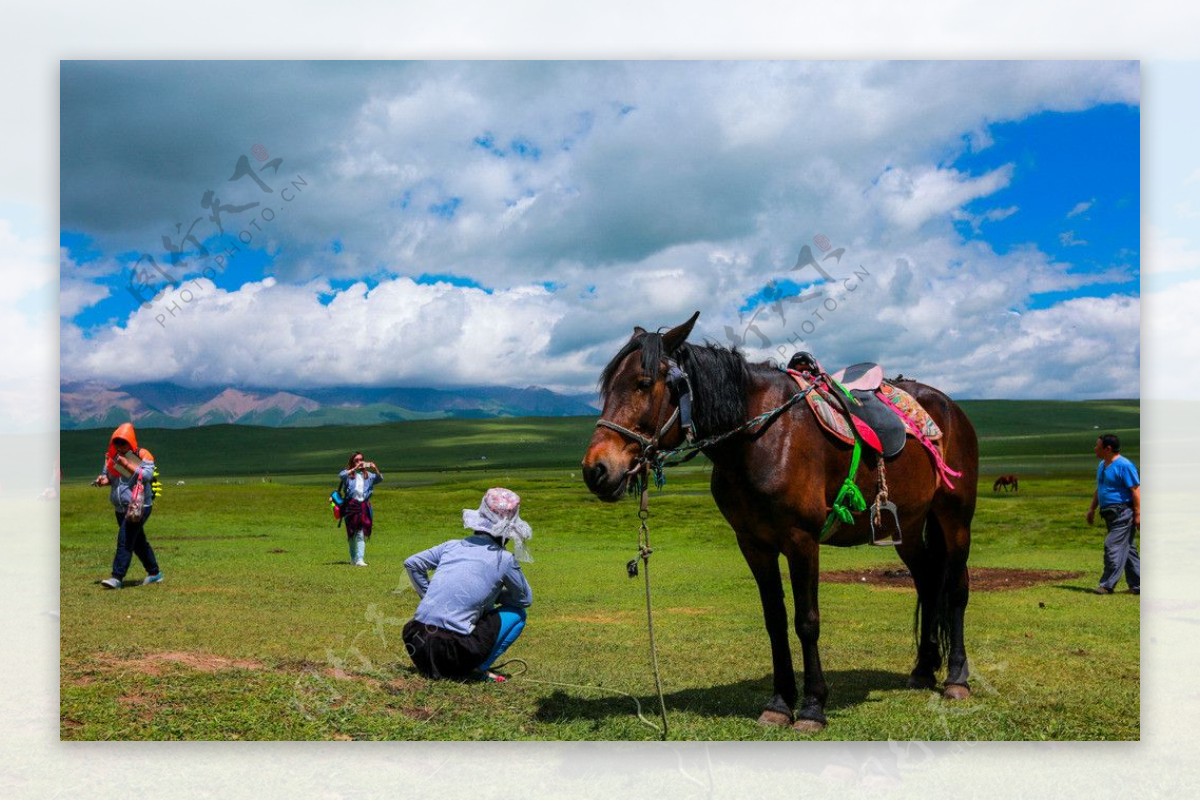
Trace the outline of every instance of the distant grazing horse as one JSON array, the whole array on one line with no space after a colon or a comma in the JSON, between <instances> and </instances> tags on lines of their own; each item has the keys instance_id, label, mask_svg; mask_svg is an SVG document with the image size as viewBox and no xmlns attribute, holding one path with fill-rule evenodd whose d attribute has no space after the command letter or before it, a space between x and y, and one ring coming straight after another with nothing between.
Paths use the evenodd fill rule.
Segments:
<instances>
[{"instance_id":1,"label":"distant grazing horse","mask_svg":"<svg viewBox=\"0 0 1200 801\"><path fill-rule=\"evenodd\" d=\"M1003 488L1007 492L1011 487L1011 491L1018 492L1018 477L1014 474L1007 474L998 477L993 485L993 492L996 492Z\"/></svg>"},{"instance_id":2,"label":"distant grazing horse","mask_svg":"<svg viewBox=\"0 0 1200 801\"><path fill-rule=\"evenodd\" d=\"M828 691L818 652L819 534L850 468L851 447L828 435L802 401L759 428L751 427L703 450L712 462L711 490L717 505L734 530L738 544L758 586L772 657L774 693L758 722L814 732L824 727ZM603 410L582 464L586 486L603 501L618 501L653 452L675 448L685 440L678 418L679 383L668 379L668 368L675 364L687 374L696 438L710 438L735 429L756 416L780 407L799 390L786 373L766 364L749 364L736 349L686 344L698 314L662 335L635 328L633 336L604 369L600 381ZM929 453L914 441L885 463L887 481L904 537L896 549L912 575L917 593L916 662L908 681L911 688L933 689L944 658L948 663L943 696L955 700L969 695L967 658L964 643L964 614L970 592L967 565L978 475L977 434L960 408L939 390L908 380L896 384L916 398L941 428L945 462L962 473L952 489L939 479ZM787 559L796 611L795 624L803 655L803 696L798 699L779 560L781 554ZM835 530L826 544L851 547L870 539L869 511ZM871 500L878 475L879 457L865 455L855 480Z\"/></svg>"}]
</instances>

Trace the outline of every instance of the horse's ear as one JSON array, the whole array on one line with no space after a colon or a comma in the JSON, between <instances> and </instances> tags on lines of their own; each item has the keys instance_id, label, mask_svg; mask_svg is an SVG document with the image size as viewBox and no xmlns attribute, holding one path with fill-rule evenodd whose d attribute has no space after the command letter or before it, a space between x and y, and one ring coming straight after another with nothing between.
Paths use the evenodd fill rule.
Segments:
<instances>
[{"instance_id":1,"label":"horse's ear","mask_svg":"<svg viewBox=\"0 0 1200 801\"><path fill-rule=\"evenodd\" d=\"M666 353L671 354L686 341L691 332L700 313L697 310L687 321L663 334L663 343Z\"/></svg>"},{"instance_id":2,"label":"horse's ear","mask_svg":"<svg viewBox=\"0 0 1200 801\"><path fill-rule=\"evenodd\" d=\"M640 326L634 326L633 335L634 337L642 335L647 333L646 329L645 329Z\"/></svg>"}]
</instances>

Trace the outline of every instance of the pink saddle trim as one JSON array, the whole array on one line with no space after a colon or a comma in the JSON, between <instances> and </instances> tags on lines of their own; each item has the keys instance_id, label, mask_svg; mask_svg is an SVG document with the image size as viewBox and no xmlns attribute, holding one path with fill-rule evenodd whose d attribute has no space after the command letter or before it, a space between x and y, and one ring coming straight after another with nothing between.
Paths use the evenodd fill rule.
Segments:
<instances>
[{"instance_id":1,"label":"pink saddle trim","mask_svg":"<svg viewBox=\"0 0 1200 801\"><path fill-rule=\"evenodd\" d=\"M955 489L950 477L960 477L962 473L949 467L942 456L940 449L921 430L917 422L901 409L888 397L882 393L878 393L878 397L898 414L904 422L907 429L928 451L935 464L940 480L950 489Z\"/></svg>"},{"instance_id":2,"label":"pink saddle trim","mask_svg":"<svg viewBox=\"0 0 1200 801\"><path fill-rule=\"evenodd\" d=\"M835 373L831 377L848 390L854 390L873 391L878 389L883 381L883 369L880 365L875 364L865 371L857 375L849 383L845 379L846 372L851 368L844 368Z\"/></svg>"}]
</instances>

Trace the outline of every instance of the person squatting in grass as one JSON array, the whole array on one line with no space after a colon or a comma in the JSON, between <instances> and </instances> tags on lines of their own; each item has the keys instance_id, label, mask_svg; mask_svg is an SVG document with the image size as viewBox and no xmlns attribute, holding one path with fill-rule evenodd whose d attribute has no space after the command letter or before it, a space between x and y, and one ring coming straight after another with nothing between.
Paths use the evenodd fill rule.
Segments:
<instances>
[{"instance_id":1,"label":"person squatting in grass","mask_svg":"<svg viewBox=\"0 0 1200 801\"><path fill-rule=\"evenodd\" d=\"M474 533L462 539L448 541L409 557L404 563L411 582L421 599L413 618L403 628L403 638L412 661L420 673L428 678L475 679L503 682L507 677L490 670L496 659L516 641L526 624L526 608L532 604L533 594L518 562L532 562L526 544L532 536L532 529L520 516L520 496L505 488L492 488L485 494L478 509L463 509L463 524ZM506 542L514 542L514 554L506 551Z\"/></svg>"},{"instance_id":2,"label":"person squatting in grass","mask_svg":"<svg viewBox=\"0 0 1200 801\"><path fill-rule=\"evenodd\" d=\"M1099 461L1097 468L1097 488L1086 516L1087 523L1092 526L1097 507L1108 528L1104 546L1104 569L1099 584L1093 592L1104 595L1112 594L1123 571L1131 594L1140 594L1140 558L1134 543L1135 532L1140 526L1140 477L1132 461L1120 454L1120 443L1118 435L1109 433L1098 438L1093 450Z\"/></svg>"},{"instance_id":3,"label":"person squatting in grass","mask_svg":"<svg viewBox=\"0 0 1200 801\"><path fill-rule=\"evenodd\" d=\"M93 486L111 486L110 501L114 508L118 528L116 549L110 577L99 582L107 589L120 589L135 554L148 574L141 584L152 584L162 581L162 573L153 550L146 536L144 527L152 511L154 458L146 448L139 449L133 424L123 423L111 435L102 471L93 482ZM144 511L140 521L126 521L126 515L134 487L138 482L142 483L144 495ZM138 463L126 457L130 452L137 454Z\"/></svg>"},{"instance_id":4,"label":"person squatting in grass","mask_svg":"<svg viewBox=\"0 0 1200 801\"><path fill-rule=\"evenodd\" d=\"M365 461L362 453L356 451L349 458L346 469L339 472L339 476L345 488L344 496L346 500L343 515L348 541L351 565L366 567L365 556L365 543L371 536L373 525L373 510L370 500L375 485L384 479L374 462Z\"/></svg>"}]
</instances>

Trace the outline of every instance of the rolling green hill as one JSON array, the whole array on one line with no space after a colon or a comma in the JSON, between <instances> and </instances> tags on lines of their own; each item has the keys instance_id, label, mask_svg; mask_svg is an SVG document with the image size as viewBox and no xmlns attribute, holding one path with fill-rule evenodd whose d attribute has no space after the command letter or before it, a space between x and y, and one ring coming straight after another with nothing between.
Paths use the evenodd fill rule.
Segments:
<instances>
[{"instance_id":1,"label":"rolling green hill","mask_svg":"<svg viewBox=\"0 0 1200 801\"><path fill-rule=\"evenodd\" d=\"M399 422L364 426L322 426L290 429L248 426L218 425L177 430L148 428L139 430L141 442L154 452L167 480L207 477L312 478L332 476L354 449L362 449L386 471L490 470L534 467L577 468L596 421L591 417L548 417L544 418L450 419ZM985 400L962 402L980 435L983 476L1004 472L1023 474L1081 474L1093 468L1092 444L1098 434L1113 430L1123 437L1123 452L1138 461L1140 403L1133 399L1078 402ZM90 480L98 472L108 433L102 430L61 432L61 461L64 481Z\"/></svg>"},{"instance_id":2,"label":"rolling green hill","mask_svg":"<svg viewBox=\"0 0 1200 801\"><path fill-rule=\"evenodd\" d=\"M414 421L366 426L323 426L307 428L279 428L221 425L176 430L164 429L139 429L139 443L153 451L166 479L212 477L291 477L335 475L355 448L363 451L385 472L563 466L577 466L595 422L592 418L523 418ZM61 461L64 482L95 478L108 440L106 431L64 431L61 435Z\"/></svg>"},{"instance_id":3,"label":"rolling green hill","mask_svg":"<svg viewBox=\"0 0 1200 801\"><path fill-rule=\"evenodd\" d=\"M1140 400L1060 401L1027 401L981 400L960 402L980 437L981 457L981 476L1005 473L1024 475L1052 475L1090 473L1096 466L1091 449L1096 437L1103 433L1116 433L1122 439L1122 453L1140 463Z\"/></svg>"}]
</instances>

